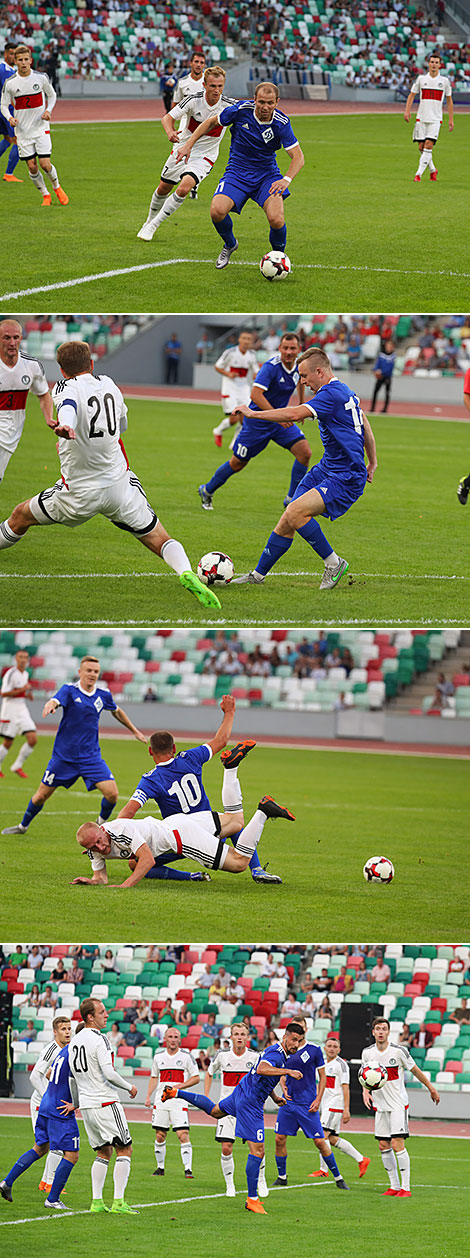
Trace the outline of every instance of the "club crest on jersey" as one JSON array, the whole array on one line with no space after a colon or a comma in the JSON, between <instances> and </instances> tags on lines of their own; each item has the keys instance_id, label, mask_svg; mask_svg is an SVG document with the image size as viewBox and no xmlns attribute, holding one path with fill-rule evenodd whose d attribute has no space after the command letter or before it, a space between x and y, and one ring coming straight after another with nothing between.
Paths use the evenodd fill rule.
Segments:
<instances>
[{"instance_id":1,"label":"club crest on jersey","mask_svg":"<svg viewBox=\"0 0 470 1258\"><path fill-rule=\"evenodd\" d=\"M34 83L36 84L33 84L33 91L38 91L40 90L40 86L38 83Z\"/></svg>"},{"instance_id":2,"label":"club crest on jersey","mask_svg":"<svg viewBox=\"0 0 470 1258\"><path fill-rule=\"evenodd\" d=\"M30 384L31 380L30 376L26 375L23 375L21 381L25 386Z\"/></svg>"},{"instance_id":3,"label":"club crest on jersey","mask_svg":"<svg viewBox=\"0 0 470 1258\"><path fill-rule=\"evenodd\" d=\"M272 128L268 128L261 133L264 141L266 143L270 142L274 137L274 133Z\"/></svg>"},{"instance_id":4,"label":"club crest on jersey","mask_svg":"<svg viewBox=\"0 0 470 1258\"><path fill-rule=\"evenodd\" d=\"M99 696L98 696L94 702L94 706L97 712L100 713L103 707L103 702Z\"/></svg>"},{"instance_id":5,"label":"club crest on jersey","mask_svg":"<svg viewBox=\"0 0 470 1258\"><path fill-rule=\"evenodd\" d=\"M301 1055L301 1059L303 1062L307 1062L309 1060L309 1056L308 1052L303 1052Z\"/></svg>"}]
</instances>

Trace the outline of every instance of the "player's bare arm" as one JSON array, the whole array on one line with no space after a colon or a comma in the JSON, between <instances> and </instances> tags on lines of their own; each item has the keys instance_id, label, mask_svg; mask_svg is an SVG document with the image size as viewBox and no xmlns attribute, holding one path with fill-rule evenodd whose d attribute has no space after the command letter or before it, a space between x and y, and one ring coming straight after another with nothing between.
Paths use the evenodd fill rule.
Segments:
<instances>
[{"instance_id":1,"label":"player's bare arm","mask_svg":"<svg viewBox=\"0 0 470 1258\"><path fill-rule=\"evenodd\" d=\"M249 409L247 405L243 404L238 408L242 415L247 416L253 419L262 419L263 421L274 422L286 425L294 423L300 423L307 418L311 418L311 410L305 405L289 406L275 410L268 408L259 413Z\"/></svg>"},{"instance_id":2,"label":"player's bare arm","mask_svg":"<svg viewBox=\"0 0 470 1258\"><path fill-rule=\"evenodd\" d=\"M271 1065L266 1060L262 1060L257 1064L256 1073L269 1076L288 1076L297 1079L301 1079L303 1076L301 1071L290 1069L285 1066L278 1068Z\"/></svg>"},{"instance_id":3,"label":"player's bare arm","mask_svg":"<svg viewBox=\"0 0 470 1258\"><path fill-rule=\"evenodd\" d=\"M38 397L39 405L48 426L50 427L55 426L53 414L53 403L51 394L48 390L48 392Z\"/></svg>"},{"instance_id":4,"label":"player's bare arm","mask_svg":"<svg viewBox=\"0 0 470 1258\"><path fill-rule=\"evenodd\" d=\"M138 850L136 857L136 863L135 868L128 878L122 884L109 884L115 889L125 889L133 887L144 878L147 872L153 867L155 862L154 857L148 845L144 843Z\"/></svg>"},{"instance_id":5,"label":"player's bare arm","mask_svg":"<svg viewBox=\"0 0 470 1258\"><path fill-rule=\"evenodd\" d=\"M343 1115L343 1123L349 1123L351 1117L350 1110L350 1089L349 1084L342 1084L342 1088L344 1104Z\"/></svg>"},{"instance_id":6,"label":"player's bare arm","mask_svg":"<svg viewBox=\"0 0 470 1258\"><path fill-rule=\"evenodd\" d=\"M280 179L274 181L269 190L269 195L282 194L289 186L292 181L302 168L304 164L305 159L300 145L297 144L288 150L291 155L291 160L286 175Z\"/></svg>"},{"instance_id":7,"label":"player's bare arm","mask_svg":"<svg viewBox=\"0 0 470 1258\"><path fill-rule=\"evenodd\" d=\"M373 1107L371 1094L366 1089L362 1089L363 1102L368 1110L372 1109Z\"/></svg>"},{"instance_id":8,"label":"player's bare arm","mask_svg":"<svg viewBox=\"0 0 470 1258\"><path fill-rule=\"evenodd\" d=\"M452 132L454 128L454 109L453 100L451 96L447 97L447 102L449 121L449 131Z\"/></svg>"},{"instance_id":9,"label":"player's bare arm","mask_svg":"<svg viewBox=\"0 0 470 1258\"><path fill-rule=\"evenodd\" d=\"M213 127L218 124L219 119L217 113L202 122L198 125L192 135L184 144L179 147L177 154L177 160L183 160L187 162L194 144Z\"/></svg>"},{"instance_id":10,"label":"player's bare arm","mask_svg":"<svg viewBox=\"0 0 470 1258\"><path fill-rule=\"evenodd\" d=\"M145 1101L145 1107L150 1108L152 1107L152 1100L158 1081L158 1075L150 1078Z\"/></svg>"},{"instance_id":11,"label":"player's bare arm","mask_svg":"<svg viewBox=\"0 0 470 1258\"><path fill-rule=\"evenodd\" d=\"M132 819L136 814L142 805L135 799L130 799L118 814L118 819Z\"/></svg>"},{"instance_id":12,"label":"player's bare arm","mask_svg":"<svg viewBox=\"0 0 470 1258\"><path fill-rule=\"evenodd\" d=\"M56 711L60 705L55 698L51 698L51 699L47 701L43 708L42 713L42 717L44 718Z\"/></svg>"},{"instance_id":13,"label":"player's bare arm","mask_svg":"<svg viewBox=\"0 0 470 1258\"><path fill-rule=\"evenodd\" d=\"M94 871L92 877L80 876L77 877L71 881L70 885L106 885L108 882L107 871L105 870Z\"/></svg>"},{"instance_id":14,"label":"player's bare arm","mask_svg":"<svg viewBox=\"0 0 470 1258\"><path fill-rule=\"evenodd\" d=\"M364 444L368 460L367 469L367 482L372 483L375 472L377 468L377 458L375 438L368 418L362 413L364 428Z\"/></svg>"},{"instance_id":15,"label":"player's bare arm","mask_svg":"<svg viewBox=\"0 0 470 1258\"><path fill-rule=\"evenodd\" d=\"M326 1071L325 1067L318 1067L319 1083L316 1097L314 1099L309 1107L309 1112L316 1112L319 1110L326 1086Z\"/></svg>"},{"instance_id":16,"label":"player's bare arm","mask_svg":"<svg viewBox=\"0 0 470 1258\"><path fill-rule=\"evenodd\" d=\"M161 119L161 123L170 142L173 143L178 139L178 133L175 127L174 120L169 112Z\"/></svg>"},{"instance_id":17,"label":"player's bare arm","mask_svg":"<svg viewBox=\"0 0 470 1258\"><path fill-rule=\"evenodd\" d=\"M434 1103L439 1105L440 1101L440 1094L422 1070L415 1064L411 1069L411 1073L415 1076L422 1085L426 1087L429 1092Z\"/></svg>"},{"instance_id":18,"label":"player's bare arm","mask_svg":"<svg viewBox=\"0 0 470 1258\"><path fill-rule=\"evenodd\" d=\"M146 743L148 740L145 734L136 728L130 719L121 708L118 707L112 711L112 716L132 733L138 741Z\"/></svg>"},{"instance_id":19,"label":"player's bare arm","mask_svg":"<svg viewBox=\"0 0 470 1258\"><path fill-rule=\"evenodd\" d=\"M409 122L414 99L414 93L410 92L407 98L405 106L404 115L403 115L405 122Z\"/></svg>"},{"instance_id":20,"label":"player's bare arm","mask_svg":"<svg viewBox=\"0 0 470 1258\"><path fill-rule=\"evenodd\" d=\"M221 723L213 738L207 741L214 756L225 747L231 735L236 705L233 696L229 695L224 695L219 705L224 715Z\"/></svg>"}]
</instances>

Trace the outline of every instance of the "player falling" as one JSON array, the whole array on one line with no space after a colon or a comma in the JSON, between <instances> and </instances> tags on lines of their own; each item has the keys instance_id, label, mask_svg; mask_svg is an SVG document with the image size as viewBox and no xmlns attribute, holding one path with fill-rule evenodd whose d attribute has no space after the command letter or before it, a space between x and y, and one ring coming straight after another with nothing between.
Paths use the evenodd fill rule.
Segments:
<instances>
[{"instance_id":1,"label":"player falling","mask_svg":"<svg viewBox=\"0 0 470 1258\"><path fill-rule=\"evenodd\" d=\"M52 148L50 130L50 120L57 96L47 76L33 68L30 50L20 43L15 52L16 73L7 79L3 88L1 100L1 112L6 121L15 129L19 158L27 163L30 177L35 186L42 195L42 206L51 206L51 195L47 190L41 170L45 172L60 203L66 205L69 199L60 184L56 168L51 163ZM14 112L12 117L10 113L10 105Z\"/></svg>"},{"instance_id":2,"label":"player falling","mask_svg":"<svg viewBox=\"0 0 470 1258\"><path fill-rule=\"evenodd\" d=\"M441 73L441 58L439 53L435 52L430 55L428 62L428 74L418 75L413 83L405 105L404 120L409 121L415 95L419 92L420 98L412 139L418 144L421 155L417 171L413 181L418 184L428 167L431 181L436 181L438 172L433 160L433 148L438 139L442 120L444 102L447 100L449 120L449 131L453 132L454 124L452 91L449 79Z\"/></svg>"}]
</instances>

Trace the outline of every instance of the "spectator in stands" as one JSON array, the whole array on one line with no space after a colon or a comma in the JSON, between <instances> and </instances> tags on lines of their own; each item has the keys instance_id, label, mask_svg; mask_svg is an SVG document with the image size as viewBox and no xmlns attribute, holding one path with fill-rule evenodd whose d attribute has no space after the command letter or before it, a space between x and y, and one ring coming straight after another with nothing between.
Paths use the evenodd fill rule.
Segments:
<instances>
[{"instance_id":1,"label":"spectator in stands","mask_svg":"<svg viewBox=\"0 0 470 1258\"><path fill-rule=\"evenodd\" d=\"M153 962L158 963L161 958L161 953L159 948L155 945L150 945L147 950L146 959L146 963Z\"/></svg>"},{"instance_id":2,"label":"spectator in stands","mask_svg":"<svg viewBox=\"0 0 470 1258\"><path fill-rule=\"evenodd\" d=\"M357 370L361 365L363 361L363 355L362 351L361 338L358 333L353 333L350 338L347 348L349 370Z\"/></svg>"},{"instance_id":3,"label":"spectator in stands","mask_svg":"<svg viewBox=\"0 0 470 1258\"><path fill-rule=\"evenodd\" d=\"M175 66L173 61L169 61L167 65L165 71L161 76L160 81L160 91L163 98L165 113L169 112L172 106L173 96L177 81L177 76L175 72Z\"/></svg>"},{"instance_id":4,"label":"spectator in stands","mask_svg":"<svg viewBox=\"0 0 470 1258\"><path fill-rule=\"evenodd\" d=\"M235 676L243 673L243 666L235 653L230 650L227 650L219 655L215 664L215 672L219 675Z\"/></svg>"},{"instance_id":5,"label":"spectator in stands","mask_svg":"<svg viewBox=\"0 0 470 1258\"><path fill-rule=\"evenodd\" d=\"M131 1005L124 1009L122 1018L122 1022L123 1021L132 1023L138 1020L138 1000L134 998L131 1002Z\"/></svg>"},{"instance_id":6,"label":"spectator in stands","mask_svg":"<svg viewBox=\"0 0 470 1258\"><path fill-rule=\"evenodd\" d=\"M151 702L156 701L158 697L156 692L150 684L143 697L143 702Z\"/></svg>"},{"instance_id":7,"label":"spectator in stands","mask_svg":"<svg viewBox=\"0 0 470 1258\"><path fill-rule=\"evenodd\" d=\"M425 1023L423 1022L411 1038L411 1046L428 1048L432 1046L434 1037L432 1032L427 1027Z\"/></svg>"},{"instance_id":8,"label":"spectator in stands","mask_svg":"<svg viewBox=\"0 0 470 1258\"><path fill-rule=\"evenodd\" d=\"M464 970L464 962L462 958L458 956L455 956L449 961L448 972L458 973L462 973Z\"/></svg>"},{"instance_id":9,"label":"spectator in stands","mask_svg":"<svg viewBox=\"0 0 470 1258\"><path fill-rule=\"evenodd\" d=\"M439 672L432 705L442 710L449 707L449 699L454 693L454 686L452 682L446 679L444 672Z\"/></svg>"},{"instance_id":10,"label":"spectator in stands","mask_svg":"<svg viewBox=\"0 0 470 1258\"><path fill-rule=\"evenodd\" d=\"M145 1042L145 1036L133 1023L124 1036L124 1041L127 1046L135 1049L140 1045Z\"/></svg>"},{"instance_id":11,"label":"spectator in stands","mask_svg":"<svg viewBox=\"0 0 470 1258\"><path fill-rule=\"evenodd\" d=\"M245 992L243 986L238 982L236 978L231 978L226 990L226 994L225 999L233 1005L237 1009L244 999Z\"/></svg>"},{"instance_id":12,"label":"spectator in stands","mask_svg":"<svg viewBox=\"0 0 470 1258\"><path fill-rule=\"evenodd\" d=\"M53 970L51 971L50 976L51 980L56 983L63 982L67 981L67 971L64 962L63 958L59 958Z\"/></svg>"},{"instance_id":13,"label":"spectator in stands","mask_svg":"<svg viewBox=\"0 0 470 1258\"><path fill-rule=\"evenodd\" d=\"M145 998L141 998L141 999L138 1003L138 1021L151 1023L153 1020L152 1014L151 1014L149 1002Z\"/></svg>"},{"instance_id":14,"label":"spectator in stands","mask_svg":"<svg viewBox=\"0 0 470 1258\"><path fill-rule=\"evenodd\" d=\"M273 647L269 658L271 667L271 671L274 675L277 669L284 663L283 659L279 652L277 644L276 643Z\"/></svg>"},{"instance_id":15,"label":"spectator in stands","mask_svg":"<svg viewBox=\"0 0 470 1258\"><path fill-rule=\"evenodd\" d=\"M268 358L275 354L279 345L279 336L273 328L270 328L267 333L262 343L262 347Z\"/></svg>"},{"instance_id":16,"label":"spectator in stands","mask_svg":"<svg viewBox=\"0 0 470 1258\"><path fill-rule=\"evenodd\" d=\"M267 677L271 675L271 665L269 659L262 653L261 648L258 643L255 647L254 651L249 654L245 666L245 671L248 676L253 677L258 676Z\"/></svg>"},{"instance_id":17,"label":"spectator in stands","mask_svg":"<svg viewBox=\"0 0 470 1258\"><path fill-rule=\"evenodd\" d=\"M120 972L117 967L114 955L111 949L107 949L104 956L101 961L101 966L104 974L109 973L115 973L119 974Z\"/></svg>"},{"instance_id":18,"label":"spectator in stands","mask_svg":"<svg viewBox=\"0 0 470 1258\"><path fill-rule=\"evenodd\" d=\"M313 979L311 974L307 972L301 982L301 991L307 993L311 993L314 989L314 984Z\"/></svg>"},{"instance_id":19,"label":"spectator in stands","mask_svg":"<svg viewBox=\"0 0 470 1258\"><path fill-rule=\"evenodd\" d=\"M197 980L195 984L196 988L205 988L209 989L213 983L213 977L210 964L206 963L203 971Z\"/></svg>"},{"instance_id":20,"label":"spectator in stands","mask_svg":"<svg viewBox=\"0 0 470 1258\"><path fill-rule=\"evenodd\" d=\"M328 968L323 968L320 975L313 980L313 987L315 991L330 991L334 979L328 975Z\"/></svg>"},{"instance_id":21,"label":"spectator in stands","mask_svg":"<svg viewBox=\"0 0 470 1258\"><path fill-rule=\"evenodd\" d=\"M40 993L40 989L38 985L34 984L30 992L25 995L24 999L19 1002L19 1007L28 1006L38 1008L41 1002Z\"/></svg>"},{"instance_id":22,"label":"spectator in stands","mask_svg":"<svg viewBox=\"0 0 470 1258\"><path fill-rule=\"evenodd\" d=\"M111 1031L106 1031L107 1038L109 1039L113 1053L116 1054L118 1049L124 1042L124 1035L119 1030L118 1022L113 1022L111 1029Z\"/></svg>"},{"instance_id":23,"label":"spectator in stands","mask_svg":"<svg viewBox=\"0 0 470 1258\"><path fill-rule=\"evenodd\" d=\"M311 992L307 994L305 1001L304 1001L301 1006L302 1013L305 1018L310 1018L314 1019L316 1014L316 1007L312 993Z\"/></svg>"},{"instance_id":24,"label":"spectator in stands","mask_svg":"<svg viewBox=\"0 0 470 1258\"><path fill-rule=\"evenodd\" d=\"M274 1028L270 1028L267 1035L266 1046L277 1045L282 1037L282 1033Z\"/></svg>"},{"instance_id":25,"label":"spectator in stands","mask_svg":"<svg viewBox=\"0 0 470 1258\"><path fill-rule=\"evenodd\" d=\"M67 971L67 982L77 985L81 984L83 982L84 972L82 968L78 966L77 958L74 958L72 966Z\"/></svg>"},{"instance_id":26,"label":"spectator in stands","mask_svg":"<svg viewBox=\"0 0 470 1258\"><path fill-rule=\"evenodd\" d=\"M175 1020L176 1025L184 1025L188 1027L192 1025L193 1018L191 1012L187 1006L184 1006L176 1011ZM153 1029L150 1033L153 1034Z\"/></svg>"},{"instance_id":27,"label":"spectator in stands","mask_svg":"<svg viewBox=\"0 0 470 1258\"><path fill-rule=\"evenodd\" d=\"M43 993L40 999L40 1007L45 1008L50 1008L55 1009L58 1002L58 994L54 991L50 985L46 985Z\"/></svg>"},{"instance_id":28,"label":"spectator in stands","mask_svg":"<svg viewBox=\"0 0 470 1258\"><path fill-rule=\"evenodd\" d=\"M44 956L39 950L39 946L34 945L28 955L28 968L35 970L42 967Z\"/></svg>"},{"instance_id":29,"label":"spectator in stands","mask_svg":"<svg viewBox=\"0 0 470 1258\"><path fill-rule=\"evenodd\" d=\"M176 385L178 381L179 368L182 346L176 331L174 331L169 339L165 344L164 349L166 365L165 383L169 385L172 384Z\"/></svg>"},{"instance_id":30,"label":"spectator in stands","mask_svg":"<svg viewBox=\"0 0 470 1258\"><path fill-rule=\"evenodd\" d=\"M286 967L283 961L279 960L276 966L276 972L275 977L278 979L288 979L288 972Z\"/></svg>"},{"instance_id":31,"label":"spectator in stands","mask_svg":"<svg viewBox=\"0 0 470 1258\"><path fill-rule=\"evenodd\" d=\"M165 1004L158 1018L158 1023L173 1026L176 1024L176 1018L175 1013L172 1007L172 1002L170 996L165 1000Z\"/></svg>"},{"instance_id":32,"label":"spectator in stands","mask_svg":"<svg viewBox=\"0 0 470 1258\"><path fill-rule=\"evenodd\" d=\"M328 996L324 996L316 1012L316 1019L329 1019L332 1028L334 1023L335 1015L334 1010L330 1003Z\"/></svg>"},{"instance_id":33,"label":"spectator in stands","mask_svg":"<svg viewBox=\"0 0 470 1258\"><path fill-rule=\"evenodd\" d=\"M273 961L273 954L269 953L261 971L261 977L266 977L271 978L276 975L276 962Z\"/></svg>"},{"instance_id":34,"label":"spectator in stands","mask_svg":"<svg viewBox=\"0 0 470 1258\"><path fill-rule=\"evenodd\" d=\"M342 646L341 649L341 666L345 668L347 677L355 666L354 659L350 650L348 647Z\"/></svg>"},{"instance_id":35,"label":"spectator in stands","mask_svg":"<svg viewBox=\"0 0 470 1258\"><path fill-rule=\"evenodd\" d=\"M376 983L388 983L391 976L391 972L389 966L384 961L383 954L379 951L376 952L377 960L376 964L369 972L370 981Z\"/></svg>"},{"instance_id":36,"label":"spectator in stands","mask_svg":"<svg viewBox=\"0 0 470 1258\"><path fill-rule=\"evenodd\" d=\"M470 964L467 968L463 977L463 984L466 985L470 985Z\"/></svg>"},{"instance_id":37,"label":"spectator in stands","mask_svg":"<svg viewBox=\"0 0 470 1258\"><path fill-rule=\"evenodd\" d=\"M347 993L352 991L354 987L354 979L351 974L347 974L347 966L342 966L338 975L334 979L331 989L332 992L338 993L340 992Z\"/></svg>"},{"instance_id":38,"label":"spectator in stands","mask_svg":"<svg viewBox=\"0 0 470 1258\"><path fill-rule=\"evenodd\" d=\"M9 966L13 968L20 968L24 967L28 959L26 951L20 945L16 945L16 950L8 957Z\"/></svg>"},{"instance_id":39,"label":"spectator in stands","mask_svg":"<svg viewBox=\"0 0 470 1258\"><path fill-rule=\"evenodd\" d=\"M210 990L210 996L216 999L221 999L225 998L226 990L232 976L227 971L224 966L220 966L216 975L212 977L212 982Z\"/></svg>"},{"instance_id":40,"label":"spectator in stands","mask_svg":"<svg viewBox=\"0 0 470 1258\"><path fill-rule=\"evenodd\" d=\"M84 959L96 959L100 954L100 950L98 945L83 945L81 949L81 954ZM75 948L71 951L71 955L78 955Z\"/></svg>"},{"instance_id":41,"label":"spectator in stands","mask_svg":"<svg viewBox=\"0 0 470 1258\"><path fill-rule=\"evenodd\" d=\"M460 1007L455 1009L449 1016L449 1021L456 1022L461 1025L470 1025L470 1009L468 1006L468 1002L467 998L463 998Z\"/></svg>"},{"instance_id":42,"label":"spectator in stands","mask_svg":"<svg viewBox=\"0 0 470 1258\"><path fill-rule=\"evenodd\" d=\"M36 1032L35 1025L33 1020L28 1020L25 1027L18 1035L18 1040L24 1042L28 1044L32 1042L36 1039Z\"/></svg>"},{"instance_id":43,"label":"spectator in stands","mask_svg":"<svg viewBox=\"0 0 470 1258\"><path fill-rule=\"evenodd\" d=\"M401 1032L398 1038L399 1044L403 1044L407 1047L410 1047L412 1044L412 1035L409 1026L405 1023Z\"/></svg>"},{"instance_id":44,"label":"spectator in stands","mask_svg":"<svg viewBox=\"0 0 470 1258\"><path fill-rule=\"evenodd\" d=\"M200 363L206 363L209 354L213 348L213 342L210 340L207 332L203 332L199 340L196 345L196 349L197 361Z\"/></svg>"},{"instance_id":45,"label":"spectator in stands","mask_svg":"<svg viewBox=\"0 0 470 1258\"><path fill-rule=\"evenodd\" d=\"M202 1031L204 1035L214 1038L220 1035L220 1027L216 1023L216 1015L213 1013L208 1013L206 1022L202 1024Z\"/></svg>"},{"instance_id":46,"label":"spectator in stands","mask_svg":"<svg viewBox=\"0 0 470 1258\"><path fill-rule=\"evenodd\" d=\"M296 1014L299 1014L301 1010L301 1003L296 999L294 991L290 991L282 1007L281 1012L282 1017L294 1018Z\"/></svg>"}]
</instances>

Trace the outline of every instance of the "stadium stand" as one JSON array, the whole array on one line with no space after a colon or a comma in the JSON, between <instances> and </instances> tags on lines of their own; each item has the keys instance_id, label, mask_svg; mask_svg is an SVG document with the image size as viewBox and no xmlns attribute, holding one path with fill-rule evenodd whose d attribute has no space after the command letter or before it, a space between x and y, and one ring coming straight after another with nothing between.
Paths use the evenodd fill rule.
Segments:
<instances>
[{"instance_id":1,"label":"stadium stand","mask_svg":"<svg viewBox=\"0 0 470 1258\"><path fill-rule=\"evenodd\" d=\"M24 335L23 347L25 352L40 359L54 359L57 348L64 340L71 341L87 340L95 358L101 358L115 351L121 345L129 341L149 324L149 317L141 315L129 316L104 315L47 317L38 315L33 317L26 318L23 325Z\"/></svg>"}]
</instances>

